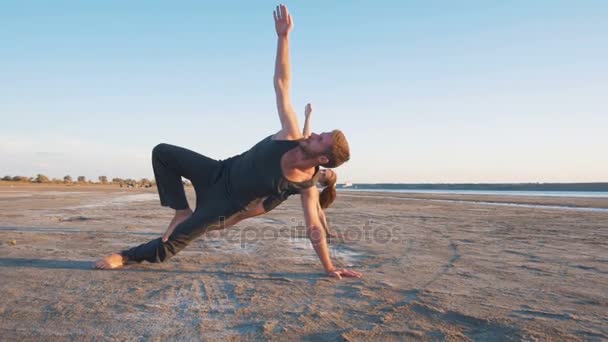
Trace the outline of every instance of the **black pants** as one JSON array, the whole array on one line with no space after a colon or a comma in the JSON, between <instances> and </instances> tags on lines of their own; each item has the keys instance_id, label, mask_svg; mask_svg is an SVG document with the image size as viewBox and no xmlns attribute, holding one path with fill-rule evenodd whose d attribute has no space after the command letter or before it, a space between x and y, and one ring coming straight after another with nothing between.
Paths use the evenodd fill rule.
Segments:
<instances>
[{"instance_id":1,"label":"black pants","mask_svg":"<svg viewBox=\"0 0 608 342\"><path fill-rule=\"evenodd\" d=\"M163 262L175 255L192 241L210 229L222 224L224 219L240 210L230 200L226 191L225 163L218 161L180 147L167 144L159 144L152 151L152 162L161 204L177 210L189 208L182 182L182 177L189 179L192 183L196 193L196 207L192 215L176 227L166 243L160 237L149 242L121 252L127 262L140 262L144 260L150 262Z\"/></svg>"}]
</instances>

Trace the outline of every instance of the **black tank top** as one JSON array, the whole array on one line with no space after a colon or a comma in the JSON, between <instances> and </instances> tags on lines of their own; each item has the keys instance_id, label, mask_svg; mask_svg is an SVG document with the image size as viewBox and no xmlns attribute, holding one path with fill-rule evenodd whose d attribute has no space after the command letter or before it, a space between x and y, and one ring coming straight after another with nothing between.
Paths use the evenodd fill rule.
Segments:
<instances>
[{"instance_id":1,"label":"black tank top","mask_svg":"<svg viewBox=\"0 0 608 342\"><path fill-rule=\"evenodd\" d=\"M272 135L261 141L244 153L225 160L227 183L227 192L234 204L243 209L250 201L269 196L277 196L286 197L316 184L318 176L319 166L316 167L314 176L310 180L303 182L291 182L283 176L281 165L281 158L288 151L299 146L298 141L278 140L272 140Z\"/></svg>"}]
</instances>

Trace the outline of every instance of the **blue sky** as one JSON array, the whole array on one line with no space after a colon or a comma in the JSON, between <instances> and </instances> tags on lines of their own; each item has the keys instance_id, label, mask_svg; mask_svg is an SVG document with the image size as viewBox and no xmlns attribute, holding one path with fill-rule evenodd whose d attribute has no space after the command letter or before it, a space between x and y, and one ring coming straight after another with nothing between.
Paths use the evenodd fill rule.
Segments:
<instances>
[{"instance_id":1,"label":"blue sky","mask_svg":"<svg viewBox=\"0 0 608 342\"><path fill-rule=\"evenodd\" d=\"M338 170L341 182L541 182L608 181L608 62L608 3L601 1L296 1L287 3L295 22L292 38L292 96L302 124L305 103L313 103L313 131L342 128L351 143L352 160ZM74 176L151 177L150 151L159 141L180 145L217 159L240 153L280 128L275 108L272 81L276 41L271 13L277 2L265 1L208 2L204 1L5 1L0 12L0 87L0 176L46 174L52 177Z\"/></svg>"}]
</instances>

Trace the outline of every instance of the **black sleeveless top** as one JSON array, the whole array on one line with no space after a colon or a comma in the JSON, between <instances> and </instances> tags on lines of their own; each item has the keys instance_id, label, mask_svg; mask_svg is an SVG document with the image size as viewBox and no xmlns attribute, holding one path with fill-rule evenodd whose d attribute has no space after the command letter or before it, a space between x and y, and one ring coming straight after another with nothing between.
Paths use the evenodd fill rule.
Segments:
<instances>
[{"instance_id":1,"label":"black sleeveless top","mask_svg":"<svg viewBox=\"0 0 608 342\"><path fill-rule=\"evenodd\" d=\"M319 175L319 166L316 167L314 176L310 180L303 182L293 182L286 179L283 175L281 167L281 158L288 151L299 146L298 141L278 140L272 140L272 135L264 139L242 154L230 158L224 161L226 169L227 182L226 186L228 194L234 204L243 209L246 205L254 200L265 197L279 198L286 199L288 196L315 185Z\"/></svg>"}]
</instances>

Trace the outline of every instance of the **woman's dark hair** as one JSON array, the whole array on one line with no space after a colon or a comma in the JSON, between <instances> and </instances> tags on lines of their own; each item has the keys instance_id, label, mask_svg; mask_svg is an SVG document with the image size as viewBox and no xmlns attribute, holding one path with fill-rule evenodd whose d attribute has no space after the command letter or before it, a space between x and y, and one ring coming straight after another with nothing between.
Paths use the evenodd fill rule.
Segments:
<instances>
[{"instance_id":1,"label":"woman's dark hair","mask_svg":"<svg viewBox=\"0 0 608 342\"><path fill-rule=\"evenodd\" d=\"M320 204L321 208L325 209L329 207L335 200L337 195L335 186L337 181L337 177L335 172L331 171L331 176L327 177L325 182L321 184L325 187L320 194L319 199Z\"/></svg>"}]
</instances>

